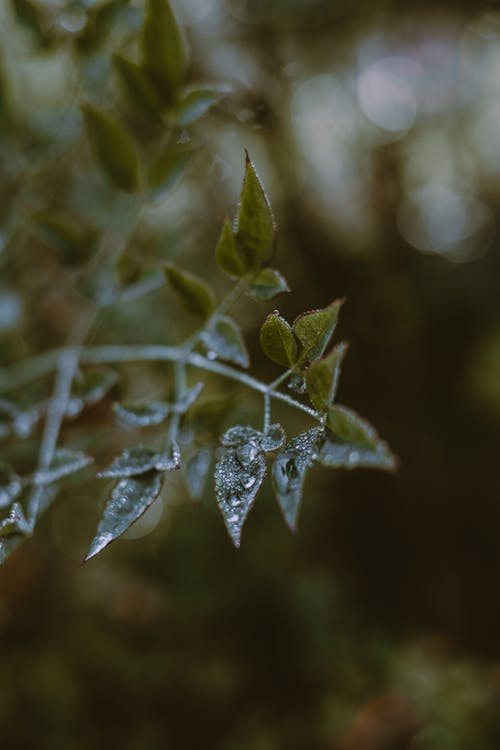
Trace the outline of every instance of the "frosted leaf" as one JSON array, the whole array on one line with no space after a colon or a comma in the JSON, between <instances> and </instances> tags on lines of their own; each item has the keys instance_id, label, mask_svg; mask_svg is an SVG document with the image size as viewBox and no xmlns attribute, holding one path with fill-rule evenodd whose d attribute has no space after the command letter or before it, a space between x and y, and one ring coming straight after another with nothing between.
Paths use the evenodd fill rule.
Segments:
<instances>
[{"instance_id":1,"label":"frosted leaf","mask_svg":"<svg viewBox=\"0 0 500 750\"><path fill-rule=\"evenodd\" d=\"M263 434L260 439L260 445L263 451L268 452L277 450L284 445L286 437L283 428L278 422L269 426L267 433Z\"/></svg>"},{"instance_id":2,"label":"frosted leaf","mask_svg":"<svg viewBox=\"0 0 500 750\"><path fill-rule=\"evenodd\" d=\"M21 483L20 479L14 471L8 466L4 464L0 464L0 508L7 508L19 494L21 490Z\"/></svg>"},{"instance_id":3,"label":"frosted leaf","mask_svg":"<svg viewBox=\"0 0 500 750\"><path fill-rule=\"evenodd\" d=\"M98 370L87 371L78 379L76 379L71 397L66 408L65 416L72 418L76 417L86 408L95 405L105 397L118 381L118 377L117 373L109 369L102 369Z\"/></svg>"},{"instance_id":4,"label":"frosted leaf","mask_svg":"<svg viewBox=\"0 0 500 750\"><path fill-rule=\"evenodd\" d=\"M48 485L58 481L64 477L73 474L91 463L93 459L81 452L64 449L57 449L49 467L35 471L31 478L31 482L35 485Z\"/></svg>"},{"instance_id":5,"label":"frosted leaf","mask_svg":"<svg viewBox=\"0 0 500 750\"><path fill-rule=\"evenodd\" d=\"M198 500L202 497L210 471L213 457L213 451L208 448L202 448L192 455L186 463L185 468L185 477L191 499Z\"/></svg>"},{"instance_id":6,"label":"frosted leaf","mask_svg":"<svg viewBox=\"0 0 500 750\"><path fill-rule=\"evenodd\" d=\"M238 448L237 454L240 460L243 464L254 459L257 452L261 450L265 452L278 450L285 443L285 434L281 425L277 423L269 427L267 433L257 430L250 426L236 425L227 430L221 438L221 443L225 446Z\"/></svg>"},{"instance_id":7,"label":"frosted leaf","mask_svg":"<svg viewBox=\"0 0 500 750\"><path fill-rule=\"evenodd\" d=\"M318 460L322 465L332 468L343 468L347 469L360 468L371 468L392 471L396 469L397 461L385 442L378 439L375 445L371 447L357 442L351 442L343 440L327 429L325 439L319 451Z\"/></svg>"},{"instance_id":8,"label":"frosted leaf","mask_svg":"<svg viewBox=\"0 0 500 750\"><path fill-rule=\"evenodd\" d=\"M168 452L159 453L148 447L143 445L138 445L124 451L123 453L116 457L109 467L96 475L101 478L106 478L129 477L144 474L154 469L162 471L178 468L180 464L180 455L178 446L175 443Z\"/></svg>"},{"instance_id":9,"label":"frosted leaf","mask_svg":"<svg viewBox=\"0 0 500 750\"><path fill-rule=\"evenodd\" d=\"M7 437L12 434L21 439L29 437L40 417L41 411L44 409L38 408L25 408L16 402L2 398L0 401L0 438Z\"/></svg>"},{"instance_id":10,"label":"frosted leaf","mask_svg":"<svg viewBox=\"0 0 500 750\"><path fill-rule=\"evenodd\" d=\"M173 410L178 413L182 414L186 412L198 398L204 386L203 382L198 382L192 387L184 391L181 396L173 406Z\"/></svg>"},{"instance_id":11,"label":"frosted leaf","mask_svg":"<svg viewBox=\"0 0 500 750\"><path fill-rule=\"evenodd\" d=\"M4 564L13 552L22 544L26 537L23 533L17 533L8 536L0 537L0 565Z\"/></svg>"},{"instance_id":12,"label":"frosted leaf","mask_svg":"<svg viewBox=\"0 0 500 750\"><path fill-rule=\"evenodd\" d=\"M98 526L96 535L92 542L88 553L85 558L85 562L103 550L106 546L119 537L142 515L159 495L162 487L163 475L157 471L153 470L139 476L124 478L120 479L113 487L111 494L104 507Z\"/></svg>"},{"instance_id":13,"label":"frosted leaf","mask_svg":"<svg viewBox=\"0 0 500 750\"><path fill-rule=\"evenodd\" d=\"M219 358L236 364L247 369L249 365L249 355L243 340L239 326L230 317L223 317L216 322L215 325L201 334L201 339L209 351L215 353Z\"/></svg>"},{"instance_id":14,"label":"frosted leaf","mask_svg":"<svg viewBox=\"0 0 500 750\"><path fill-rule=\"evenodd\" d=\"M258 441L251 440L239 446L235 450L235 454L238 461L242 467L249 467L256 459L261 451Z\"/></svg>"},{"instance_id":15,"label":"frosted leaf","mask_svg":"<svg viewBox=\"0 0 500 750\"><path fill-rule=\"evenodd\" d=\"M0 537L4 537L19 534L26 535L30 533L30 527L26 519L21 505L16 501L12 506L7 517L0 521Z\"/></svg>"},{"instance_id":16,"label":"frosted leaf","mask_svg":"<svg viewBox=\"0 0 500 750\"><path fill-rule=\"evenodd\" d=\"M322 433L322 428L311 428L289 441L278 455L274 463L272 470L273 485L277 499L287 524L291 530L295 530L300 502L302 495L304 480L307 471L318 458L318 447Z\"/></svg>"},{"instance_id":17,"label":"frosted leaf","mask_svg":"<svg viewBox=\"0 0 500 750\"><path fill-rule=\"evenodd\" d=\"M118 403L114 404L113 408L120 421L128 425L140 427L146 427L161 424L169 415L171 408L170 404L164 402L154 401L146 403L133 405L123 405Z\"/></svg>"},{"instance_id":18,"label":"frosted leaf","mask_svg":"<svg viewBox=\"0 0 500 750\"><path fill-rule=\"evenodd\" d=\"M238 457L236 449L230 448L218 460L215 471L215 486L218 505L222 513L226 527L231 538L236 547L240 546L242 528L263 481L266 471L266 464L263 452L258 452L255 459L249 464L243 467Z\"/></svg>"},{"instance_id":19,"label":"frosted leaf","mask_svg":"<svg viewBox=\"0 0 500 750\"><path fill-rule=\"evenodd\" d=\"M260 432L251 426L235 425L226 431L221 438L222 445L229 447L233 447L241 445L252 440L258 440L261 434Z\"/></svg>"}]
</instances>

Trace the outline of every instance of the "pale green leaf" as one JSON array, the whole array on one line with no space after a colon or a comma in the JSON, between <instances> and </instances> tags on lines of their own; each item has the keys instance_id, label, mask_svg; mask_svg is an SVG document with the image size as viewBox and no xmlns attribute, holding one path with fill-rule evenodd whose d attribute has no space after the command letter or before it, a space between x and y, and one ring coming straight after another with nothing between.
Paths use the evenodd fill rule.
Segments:
<instances>
[{"instance_id":1,"label":"pale green leaf","mask_svg":"<svg viewBox=\"0 0 500 750\"><path fill-rule=\"evenodd\" d=\"M288 284L280 272L275 269L269 268L264 268L252 279L247 293L256 300L261 301L266 301L271 299L280 293L290 291Z\"/></svg>"},{"instance_id":2,"label":"pale green leaf","mask_svg":"<svg viewBox=\"0 0 500 750\"><path fill-rule=\"evenodd\" d=\"M176 124L180 127L185 127L190 125L203 115L217 102L224 96L224 92L213 89L196 89L186 92L176 107Z\"/></svg>"},{"instance_id":3,"label":"pale green leaf","mask_svg":"<svg viewBox=\"0 0 500 750\"><path fill-rule=\"evenodd\" d=\"M374 427L351 410L342 406L333 405L329 407L327 421L329 429L326 433L324 442L321 448L319 458L322 464L332 467L342 467L346 468L367 467L394 470L398 462L385 442L380 439Z\"/></svg>"},{"instance_id":4,"label":"pale green leaf","mask_svg":"<svg viewBox=\"0 0 500 750\"><path fill-rule=\"evenodd\" d=\"M222 317L209 329L205 331L201 334L201 339L209 352L213 352L219 358L236 364L247 369L249 365L249 356L239 326L230 317Z\"/></svg>"},{"instance_id":5,"label":"pale green leaf","mask_svg":"<svg viewBox=\"0 0 500 750\"><path fill-rule=\"evenodd\" d=\"M209 318L215 308L215 300L212 290L204 280L186 271L181 271L171 264L167 264L164 268L167 281L175 292L178 294L185 308L190 312L205 319Z\"/></svg>"},{"instance_id":6,"label":"pale green leaf","mask_svg":"<svg viewBox=\"0 0 500 750\"><path fill-rule=\"evenodd\" d=\"M150 166L148 170L148 185L152 192L152 196L156 199L160 198L173 188L181 178L197 149L189 145L178 145L170 147L158 156Z\"/></svg>"},{"instance_id":7,"label":"pale green leaf","mask_svg":"<svg viewBox=\"0 0 500 750\"><path fill-rule=\"evenodd\" d=\"M344 300L336 300L325 308L307 312L297 317L293 324L293 329L295 334L301 345L300 358L306 358L312 360L321 357L327 346L334 331L338 318L340 308Z\"/></svg>"},{"instance_id":8,"label":"pale green leaf","mask_svg":"<svg viewBox=\"0 0 500 750\"><path fill-rule=\"evenodd\" d=\"M276 310L268 316L261 329L260 334L260 344L265 354L274 362L285 367L290 367L295 364L297 356L297 344L292 329L285 319L281 317Z\"/></svg>"},{"instance_id":9,"label":"pale green leaf","mask_svg":"<svg viewBox=\"0 0 500 750\"><path fill-rule=\"evenodd\" d=\"M139 178L139 158L136 145L131 136L124 126L107 113L88 104L84 104L82 108L88 135L95 157L106 174L116 187L125 191L133 191L137 189Z\"/></svg>"},{"instance_id":10,"label":"pale green leaf","mask_svg":"<svg viewBox=\"0 0 500 750\"><path fill-rule=\"evenodd\" d=\"M215 250L216 261L220 268L232 278L240 278L246 275L246 268L245 259L238 246L230 221L226 219L223 226L220 237Z\"/></svg>"}]
</instances>

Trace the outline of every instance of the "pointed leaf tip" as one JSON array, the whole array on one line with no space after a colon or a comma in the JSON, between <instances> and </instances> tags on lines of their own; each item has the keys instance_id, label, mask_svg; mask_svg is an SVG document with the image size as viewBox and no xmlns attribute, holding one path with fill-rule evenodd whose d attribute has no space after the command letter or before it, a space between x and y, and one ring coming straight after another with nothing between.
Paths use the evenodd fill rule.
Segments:
<instances>
[{"instance_id":1,"label":"pointed leaf tip","mask_svg":"<svg viewBox=\"0 0 500 750\"><path fill-rule=\"evenodd\" d=\"M262 484L266 471L266 463L263 451L257 445L253 446L249 443L249 449L245 451L245 445L238 448L228 448L217 462L215 472L215 483L217 502L222 513L227 530L235 546L240 547L242 529L257 494Z\"/></svg>"},{"instance_id":2,"label":"pointed leaf tip","mask_svg":"<svg viewBox=\"0 0 500 750\"><path fill-rule=\"evenodd\" d=\"M358 468L371 468L389 471L395 471L398 464L397 460L386 443L380 439L373 426L346 407L334 405L329 407L327 422L329 428L325 433L324 441L319 452L319 460L324 466L349 469Z\"/></svg>"},{"instance_id":3,"label":"pointed leaf tip","mask_svg":"<svg viewBox=\"0 0 500 750\"><path fill-rule=\"evenodd\" d=\"M274 362L285 367L291 367L296 363L297 353L297 343L291 327L285 319L280 315L278 311L275 311L268 316L263 325L260 332L260 344L265 354Z\"/></svg>"},{"instance_id":4,"label":"pointed leaf tip","mask_svg":"<svg viewBox=\"0 0 500 750\"><path fill-rule=\"evenodd\" d=\"M306 373L306 382L308 395L316 409L323 411L334 399L336 394L341 367L342 362L348 348L346 343L342 343L333 349L331 353L324 357L313 361Z\"/></svg>"},{"instance_id":5,"label":"pointed leaf tip","mask_svg":"<svg viewBox=\"0 0 500 750\"><path fill-rule=\"evenodd\" d=\"M256 271L272 259L274 248L274 240L275 226L270 204L247 151L246 152L246 166L237 221L236 241L240 252L245 262L246 269Z\"/></svg>"},{"instance_id":6,"label":"pointed leaf tip","mask_svg":"<svg viewBox=\"0 0 500 750\"><path fill-rule=\"evenodd\" d=\"M116 187L127 192L134 192L138 186L139 174L139 158L136 145L132 137L123 125L108 113L89 104L82 104L81 109L83 114L88 135L93 153L103 170Z\"/></svg>"},{"instance_id":7,"label":"pointed leaf tip","mask_svg":"<svg viewBox=\"0 0 500 750\"><path fill-rule=\"evenodd\" d=\"M300 357L311 361L319 357L321 357L327 347L336 326L340 309L344 301L344 299L334 301L326 307L321 309L306 312L298 316L293 323L293 330L301 345Z\"/></svg>"},{"instance_id":8,"label":"pointed leaf tip","mask_svg":"<svg viewBox=\"0 0 500 750\"><path fill-rule=\"evenodd\" d=\"M209 318L215 308L215 299L212 291L208 284L200 278L186 271L181 271L171 264L166 264L164 268L166 278L170 286L178 295L185 309L194 314L205 319Z\"/></svg>"}]
</instances>

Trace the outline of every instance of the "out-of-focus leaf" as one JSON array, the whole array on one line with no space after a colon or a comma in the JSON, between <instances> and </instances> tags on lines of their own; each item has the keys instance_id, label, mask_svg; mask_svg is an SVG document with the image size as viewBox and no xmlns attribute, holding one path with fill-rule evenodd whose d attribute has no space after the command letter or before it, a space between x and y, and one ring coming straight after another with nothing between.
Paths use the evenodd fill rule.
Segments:
<instances>
[{"instance_id":1,"label":"out-of-focus leaf","mask_svg":"<svg viewBox=\"0 0 500 750\"><path fill-rule=\"evenodd\" d=\"M218 436L225 425L231 417L233 411L238 401L237 395L234 391L230 391L226 396L213 396L195 404L188 414L188 419L191 429L197 432L202 430L206 430Z\"/></svg>"},{"instance_id":2,"label":"out-of-focus leaf","mask_svg":"<svg viewBox=\"0 0 500 750\"><path fill-rule=\"evenodd\" d=\"M153 198L160 198L167 192L172 189L181 178L193 156L197 149L195 147L187 145L179 145L167 148L151 165L148 171L148 184L152 192Z\"/></svg>"},{"instance_id":3,"label":"out-of-focus leaf","mask_svg":"<svg viewBox=\"0 0 500 750\"><path fill-rule=\"evenodd\" d=\"M12 0L12 4L17 20L32 32L36 40L40 47L46 47L50 45L51 39L48 29L46 14L40 4L31 0Z\"/></svg>"},{"instance_id":4,"label":"out-of-focus leaf","mask_svg":"<svg viewBox=\"0 0 500 750\"><path fill-rule=\"evenodd\" d=\"M247 270L245 260L238 246L230 221L226 218L225 220L215 252L216 260L220 268L232 278L239 278L245 275Z\"/></svg>"},{"instance_id":5,"label":"out-of-focus leaf","mask_svg":"<svg viewBox=\"0 0 500 750\"><path fill-rule=\"evenodd\" d=\"M87 21L85 26L76 39L76 44L77 48L81 53L86 54L92 53L105 42L113 25L118 19L120 13L128 4L130 0L108 0L108 2L100 3L92 7L87 10Z\"/></svg>"},{"instance_id":6,"label":"out-of-focus leaf","mask_svg":"<svg viewBox=\"0 0 500 750\"><path fill-rule=\"evenodd\" d=\"M311 428L289 441L278 455L273 465L272 471L273 485L278 502L286 522L291 530L296 530L297 519L306 473L318 458L318 450L322 432L322 428Z\"/></svg>"},{"instance_id":7,"label":"out-of-focus leaf","mask_svg":"<svg viewBox=\"0 0 500 750\"><path fill-rule=\"evenodd\" d=\"M283 319L276 310L268 316L261 329L260 334L260 344L265 354L274 362L285 367L290 367L295 364L297 356L297 345L295 337L291 327L284 318Z\"/></svg>"},{"instance_id":8,"label":"out-of-focus leaf","mask_svg":"<svg viewBox=\"0 0 500 750\"><path fill-rule=\"evenodd\" d=\"M345 468L349 469L358 467L375 468L391 471L397 469L397 460L385 442L379 438L378 434L372 426L352 411L343 406L331 406L328 411L328 425L330 429L326 431L324 441L319 452L319 460L323 465L334 468Z\"/></svg>"},{"instance_id":9,"label":"out-of-focus leaf","mask_svg":"<svg viewBox=\"0 0 500 750\"><path fill-rule=\"evenodd\" d=\"M139 158L136 145L131 136L124 126L107 113L88 104L84 104L82 108L88 135L95 157L106 174L117 188L130 192L137 189L139 178Z\"/></svg>"},{"instance_id":10,"label":"out-of-focus leaf","mask_svg":"<svg viewBox=\"0 0 500 750\"><path fill-rule=\"evenodd\" d=\"M26 535L30 533L30 527L25 517L22 507L18 502L14 502L7 517L0 521L0 537L6 537L19 534Z\"/></svg>"},{"instance_id":11,"label":"out-of-focus leaf","mask_svg":"<svg viewBox=\"0 0 500 750\"><path fill-rule=\"evenodd\" d=\"M227 530L235 546L240 547L242 528L265 476L266 464L263 452L258 449L249 451L244 456L241 448L228 448L217 462L215 472L215 486L218 505L222 513Z\"/></svg>"},{"instance_id":12,"label":"out-of-focus leaf","mask_svg":"<svg viewBox=\"0 0 500 750\"><path fill-rule=\"evenodd\" d=\"M190 388L184 391L173 406L173 411L183 414L193 405L198 398L204 386L203 382L200 381Z\"/></svg>"},{"instance_id":13,"label":"out-of-focus leaf","mask_svg":"<svg viewBox=\"0 0 500 750\"><path fill-rule=\"evenodd\" d=\"M146 427L160 424L167 419L171 411L171 405L167 403L155 401L141 404L130 405L114 404L114 411L118 418L124 423L132 426L141 427Z\"/></svg>"},{"instance_id":14,"label":"out-of-focus leaf","mask_svg":"<svg viewBox=\"0 0 500 750\"><path fill-rule=\"evenodd\" d=\"M258 301L266 301L271 299L280 293L290 291L288 284L282 275L276 269L266 268L258 273L252 280L247 293L252 297Z\"/></svg>"},{"instance_id":15,"label":"out-of-focus leaf","mask_svg":"<svg viewBox=\"0 0 500 750\"><path fill-rule=\"evenodd\" d=\"M290 375L288 382L288 388L294 392L300 394L304 394L307 389L305 379L303 375L299 372L295 372Z\"/></svg>"},{"instance_id":16,"label":"out-of-focus leaf","mask_svg":"<svg viewBox=\"0 0 500 750\"><path fill-rule=\"evenodd\" d=\"M312 360L321 357L327 347L336 325L340 308L344 300L335 300L331 304L324 308L307 312L297 317L293 324L293 330L302 346L300 353L301 359L306 358Z\"/></svg>"},{"instance_id":17,"label":"out-of-focus leaf","mask_svg":"<svg viewBox=\"0 0 500 750\"><path fill-rule=\"evenodd\" d=\"M148 447L143 445L138 445L124 451L123 453L116 457L108 468L100 472L97 476L101 478L107 478L130 477L144 474L154 469L160 471L165 471L179 468L180 464L180 454L177 444L173 444L169 451L159 453Z\"/></svg>"},{"instance_id":18,"label":"out-of-focus leaf","mask_svg":"<svg viewBox=\"0 0 500 750\"><path fill-rule=\"evenodd\" d=\"M4 564L13 552L25 541L26 537L24 534L19 533L4 537L0 536L0 565Z\"/></svg>"},{"instance_id":19,"label":"out-of-focus leaf","mask_svg":"<svg viewBox=\"0 0 500 750\"><path fill-rule=\"evenodd\" d=\"M25 407L17 402L2 398L0 400L0 439L7 437L13 434L17 437L22 439L30 436L43 411L43 407Z\"/></svg>"},{"instance_id":20,"label":"out-of-focus leaf","mask_svg":"<svg viewBox=\"0 0 500 750\"><path fill-rule=\"evenodd\" d=\"M306 381L308 394L314 406L321 411L331 404L335 397L340 373L341 365L347 349L347 343L342 343L333 349L331 353L324 357L316 360L311 364L306 373Z\"/></svg>"},{"instance_id":21,"label":"out-of-focus leaf","mask_svg":"<svg viewBox=\"0 0 500 750\"><path fill-rule=\"evenodd\" d=\"M185 46L178 26L170 5L167 0L147 0L146 14L142 32L142 44L143 58L148 71L156 85L161 96L167 104L171 104L176 97L177 91L185 76L187 62Z\"/></svg>"},{"instance_id":22,"label":"out-of-focus leaf","mask_svg":"<svg viewBox=\"0 0 500 750\"><path fill-rule=\"evenodd\" d=\"M89 551L84 560L86 562L103 550L106 546L119 537L140 517L160 494L163 480L163 476L160 472L153 470L138 476L123 478L118 481L113 488L110 497L104 507L98 526L96 535L91 544Z\"/></svg>"},{"instance_id":23,"label":"out-of-focus leaf","mask_svg":"<svg viewBox=\"0 0 500 750\"><path fill-rule=\"evenodd\" d=\"M72 394L66 409L65 416L70 417L76 417L86 408L93 406L106 397L118 381L118 375L114 370L108 369L86 370L83 375L75 380Z\"/></svg>"},{"instance_id":24,"label":"out-of-focus leaf","mask_svg":"<svg viewBox=\"0 0 500 750\"><path fill-rule=\"evenodd\" d=\"M212 89L195 89L184 94L176 107L176 124L181 127L185 127L190 125L203 115L218 101L224 96L223 92Z\"/></svg>"},{"instance_id":25,"label":"out-of-focus leaf","mask_svg":"<svg viewBox=\"0 0 500 750\"><path fill-rule=\"evenodd\" d=\"M57 250L64 263L70 267L77 266L88 259L97 249L100 233L95 229L84 229L73 222L63 215L52 212L40 211L33 216L34 221L48 243Z\"/></svg>"},{"instance_id":26,"label":"out-of-focus leaf","mask_svg":"<svg viewBox=\"0 0 500 750\"><path fill-rule=\"evenodd\" d=\"M199 500L202 496L204 492L212 464L213 458L213 450L206 448L202 448L194 453L187 461L185 467L185 477L189 493L192 499Z\"/></svg>"},{"instance_id":27,"label":"out-of-focus leaf","mask_svg":"<svg viewBox=\"0 0 500 750\"><path fill-rule=\"evenodd\" d=\"M21 492L21 482L19 476L8 466L2 463L0 465L0 508L4 508L9 506Z\"/></svg>"},{"instance_id":28,"label":"out-of-focus leaf","mask_svg":"<svg viewBox=\"0 0 500 750\"><path fill-rule=\"evenodd\" d=\"M232 362L246 369L249 365L249 356L239 326L230 317L222 317L210 329L203 332L201 338L207 349L221 359Z\"/></svg>"},{"instance_id":29,"label":"out-of-focus leaf","mask_svg":"<svg viewBox=\"0 0 500 750\"><path fill-rule=\"evenodd\" d=\"M134 111L139 114L158 121L162 122L162 112L164 108L164 104L152 82L142 66L117 54L114 54L112 60L124 94Z\"/></svg>"},{"instance_id":30,"label":"out-of-focus leaf","mask_svg":"<svg viewBox=\"0 0 500 750\"><path fill-rule=\"evenodd\" d=\"M269 202L251 161L247 153L246 160L246 169L240 201L240 206L237 219L236 241L243 257L247 271L257 271L265 264L271 260L274 248L274 222Z\"/></svg>"},{"instance_id":31,"label":"out-of-focus leaf","mask_svg":"<svg viewBox=\"0 0 500 750\"><path fill-rule=\"evenodd\" d=\"M168 263L164 268L167 281L173 289L179 296L184 306L188 311L205 319L209 318L215 307L215 301L213 293L208 284L200 278L188 272L180 270Z\"/></svg>"},{"instance_id":32,"label":"out-of-focus leaf","mask_svg":"<svg viewBox=\"0 0 500 750\"><path fill-rule=\"evenodd\" d=\"M91 463L93 459L82 452L59 448L55 452L49 467L35 471L31 478L31 482L35 485L48 485L58 481L63 478L77 472Z\"/></svg>"},{"instance_id":33,"label":"out-of-focus leaf","mask_svg":"<svg viewBox=\"0 0 500 750\"><path fill-rule=\"evenodd\" d=\"M270 452L278 450L284 445L286 437L283 427L278 423L270 425L267 432L262 434L260 441L261 448L266 452Z\"/></svg>"}]
</instances>

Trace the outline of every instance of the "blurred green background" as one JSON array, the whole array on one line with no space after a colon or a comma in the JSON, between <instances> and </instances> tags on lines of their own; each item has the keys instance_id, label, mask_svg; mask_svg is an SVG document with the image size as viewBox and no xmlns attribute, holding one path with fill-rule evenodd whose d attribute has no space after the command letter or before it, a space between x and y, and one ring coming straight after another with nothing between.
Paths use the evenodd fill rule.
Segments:
<instances>
[{"instance_id":1,"label":"blurred green background","mask_svg":"<svg viewBox=\"0 0 500 750\"><path fill-rule=\"evenodd\" d=\"M189 81L226 86L227 95L179 139L200 147L182 180L165 197L143 208L123 265L101 269L102 293L138 268L152 273L168 258L207 275L221 292L227 287L212 257L224 215L233 215L248 147L271 198L279 229L276 264L288 279L293 292L261 307L246 301L239 311L256 373L270 379L279 373L258 354L258 330L265 315L276 306L288 318L346 295L338 337L351 341L338 394L341 401L372 421L402 460L397 475L316 469L308 478L297 535L287 532L268 485L257 500L238 552L228 540L211 489L199 504L188 501L183 483L172 479L152 515L134 532L140 539L121 540L85 567L80 566L106 493L101 480L75 481L66 488L36 534L0 570L0 742L2 750L83 748L247 750L493 750L500 748L500 478L496 471L500 441L500 248L498 235L500 175L500 10L497 3L329 2L325 0L179 0L172 2L190 49ZM83 233L110 227L119 238L133 198L111 191L93 161L82 129L79 102L121 108L109 58L113 51L133 51L143 12L141 2L114 2L100 37L88 19L107 4L90 0L3 1L0 8L0 38L3 74L0 99L0 361L2 365L65 342L69 324L86 307L85 297L67 294L79 278L34 226L33 215L49 210L71 218ZM143 297L106 308L92 332L92 342L173 343L192 329L192 322L176 312L172 296L161 287ZM131 364L110 397L66 428L69 440L98 457L98 465L133 438L112 422L111 401L159 395L165 368ZM38 434L19 445L2 444L2 454L29 469L35 460ZM256 401L231 386L236 401L231 414L250 421ZM305 422L276 408L293 433ZM213 378L211 392L227 398L228 384ZM147 142L148 126L134 121L131 126Z\"/></svg>"}]
</instances>

